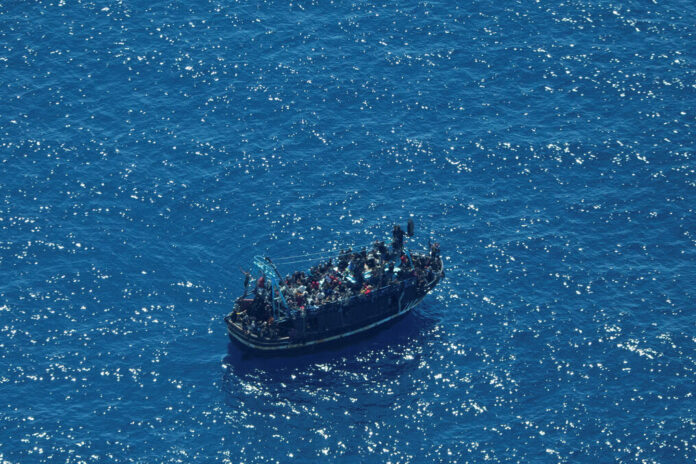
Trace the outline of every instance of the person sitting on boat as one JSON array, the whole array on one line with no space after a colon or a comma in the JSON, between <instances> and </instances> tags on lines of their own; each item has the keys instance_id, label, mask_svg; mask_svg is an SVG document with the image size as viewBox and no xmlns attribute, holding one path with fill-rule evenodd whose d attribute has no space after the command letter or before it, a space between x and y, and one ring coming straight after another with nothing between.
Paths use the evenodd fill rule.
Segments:
<instances>
[{"instance_id":1,"label":"person sitting on boat","mask_svg":"<svg viewBox=\"0 0 696 464\"><path fill-rule=\"evenodd\" d=\"M379 288L383 286L382 284L384 276L384 268L382 267L375 267L371 273L371 276L369 280L369 283L377 288Z\"/></svg>"},{"instance_id":2,"label":"person sitting on boat","mask_svg":"<svg viewBox=\"0 0 696 464\"><path fill-rule=\"evenodd\" d=\"M354 273L355 287L359 289L362 285L364 281L364 279L363 266L356 266L356 270L355 268Z\"/></svg>"},{"instance_id":3,"label":"person sitting on boat","mask_svg":"<svg viewBox=\"0 0 696 464\"><path fill-rule=\"evenodd\" d=\"M356 257L353 257L349 262L347 268L348 271L352 273L358 266L359 265L358 260Z\"/></svg>"},{"instance_id":4,"label":"person sitting on boat","mask_svg":"<svg viewBox=\"0 0 696 464\"><path fill-rule=\"evenodd\" d=\"M382 256L386 256L388 250L384 242L382 241L376 241L373 246L373 248L378 254Z\"/></svg>"},{"instance_id":5,"label":"person sitting on boat","mask_svg":"<svg viewBox=\"0 0 696 464\"><path fill-rule=\"evenodd\" d=\"M295 302L297 303L298 307L303 308L305 304L306 300L305 301L305 296L303 293L298 291L295 295Z\"/></svg>"},{"instance_id":6,"label":"person sitting on boat","mask_svg":"<svg viewBox=\"0 0 696 464\"><path fill-rule=\"evenodd\" d=\"M369 254L366 261L366 270L370 271L374 271L377 265L377 261L376 260L372 254Z\"/></svg>"},{"instance_id":7,"label":"person sitting on boat","mask_svg":"<svg viewBox=\"0 0 696 464\"><path fill-rule=\"evenodd\" d=\"M349 248L348 250L344 251L342 250L339 256L339 260L338 267L340 271L344 270L347 266L349 261L350 261L352 254L352 249Z\"/></svg>"}]
</instances>

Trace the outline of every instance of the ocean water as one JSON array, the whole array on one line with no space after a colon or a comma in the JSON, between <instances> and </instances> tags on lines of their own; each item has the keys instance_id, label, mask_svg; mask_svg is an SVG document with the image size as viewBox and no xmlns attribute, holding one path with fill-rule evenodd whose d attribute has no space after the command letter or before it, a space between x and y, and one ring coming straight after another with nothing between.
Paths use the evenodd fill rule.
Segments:
<instances>
[{"instance_id":1,"label":"ocean water","mask_svg":"<svg viewBox=\"0 0 696 464\"><path fill-rule=\"evenodd\" d=\"M696 461L696 8L691 0L668 1L358 2L319 1L263 2L210 0L0 1L0 463L531 462L595 463L600 462L683 463ZM390 328L354 343L289 358L259 358L246 355L229 342L222 319L242 290L240 267L248 267L254 254L288 256L380 239L413 216L420 242L440 241L448 278L411 314Z\"/></svg>"}]
</instances>

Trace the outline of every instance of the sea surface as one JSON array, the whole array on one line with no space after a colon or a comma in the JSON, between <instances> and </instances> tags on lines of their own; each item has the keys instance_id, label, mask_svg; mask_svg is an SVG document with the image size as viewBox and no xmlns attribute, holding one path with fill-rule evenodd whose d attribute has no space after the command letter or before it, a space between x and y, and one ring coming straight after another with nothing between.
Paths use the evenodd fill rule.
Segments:
<instances>
[{"instance_id":1,"label":"sea surface","mask_svg":"<svg viewBox=\"0 0 696 464\"><path fill-rule=\"evenodd\" d=\"M372 463L538 462L543 463L688 463L696 460L696 9L693 0L445 1L399 2L342 1L4 0L0 2L0 463ZM240 267L249 268L254 255L293 256L388 238L392 225L416 221L415 249L431 240L441 243L448 277L409 315L390 328L352 343L293 357L262 358L246 355L230 343L222 320L243 288Z\"/></svg>"}]
</instances>

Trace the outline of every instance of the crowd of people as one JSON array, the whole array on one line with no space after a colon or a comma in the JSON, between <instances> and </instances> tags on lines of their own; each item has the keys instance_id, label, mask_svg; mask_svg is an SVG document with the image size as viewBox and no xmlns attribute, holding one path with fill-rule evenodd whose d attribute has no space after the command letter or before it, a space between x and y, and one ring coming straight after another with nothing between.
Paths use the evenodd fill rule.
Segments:
<instances>
[{"instance_id":1,"label":"crowd of people","mask_svg":"<svg viewBox=\"0 0 696 464\"><path fill-rule=\"evenodd\" d=\"M412 255L404 250L404 231L395 225L391 247L380 241L375 242L370 250L364 249L357 251L350 249L341 251L336 259L330 259L310 268L309 272L298 271L281 279L275 287L264 274L258 279L252 292L253 300L246 299L250 277L250 273L245 273L245 294L239 301L245 303L245 308L238 314L245 329L261 337L268 336L274 337L277 333L277 328L273 318L273 304L272 299L278 297L278 291L282 292L284 303L290 311L302 314L327 304L348 299L357 295L368 295L374 291L410 278L416 277L418 285L426 285L439 270L439 247L437 243L430 245L430 255Z\"/></svg>"}]
</instances>

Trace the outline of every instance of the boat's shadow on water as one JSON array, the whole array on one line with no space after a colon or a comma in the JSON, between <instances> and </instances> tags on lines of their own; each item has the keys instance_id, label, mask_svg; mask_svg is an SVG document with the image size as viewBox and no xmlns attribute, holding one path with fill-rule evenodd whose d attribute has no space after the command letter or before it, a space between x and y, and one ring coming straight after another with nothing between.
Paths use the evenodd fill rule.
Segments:
<instances>
[{"instance_id":1,"label":"boat's shadow on water","mask_svg":"<svg viewBox=\"0 0 696 464\"><path fill-rule=\"evenodd\" d=\"M365 358L387 354L391 356L408 355L422 351L422 347L427 346L427 338L438 320L436 317L427 315L428 304L420 307L425 311L411 312L395 322L349 339L325 344L313 348L282 355L260 355L243 350L236 343L228 342L228 352L223 361L225 368L225 383L231 382L233 378L265 379L267 381L284 381L293 373L307 371L317 366L340 362L342 369L350 369L352 365L357 369L365 369Z\"/></svg>"}]
</instances>

